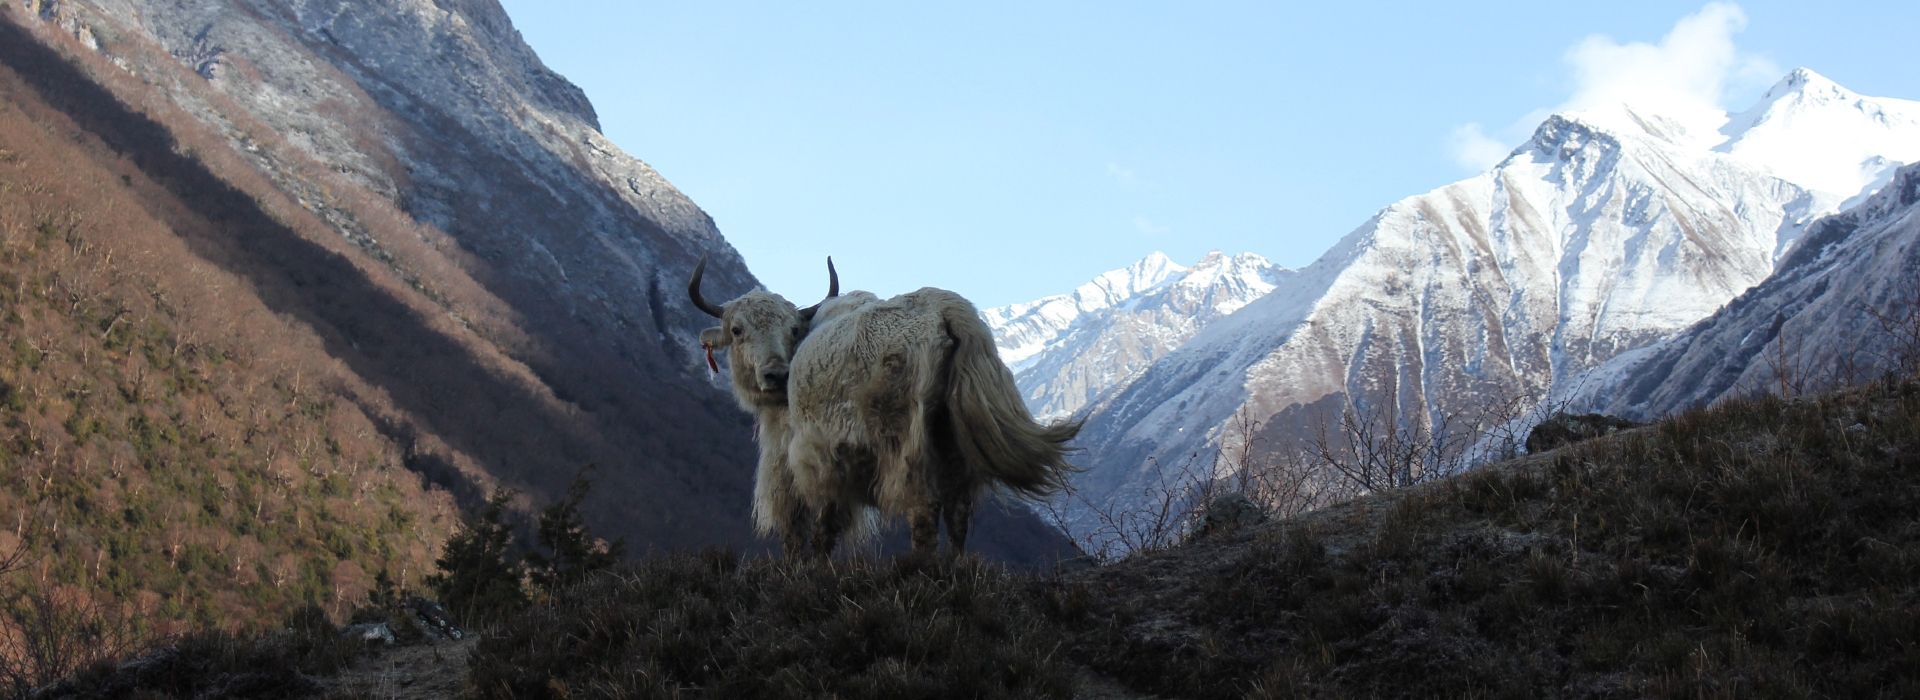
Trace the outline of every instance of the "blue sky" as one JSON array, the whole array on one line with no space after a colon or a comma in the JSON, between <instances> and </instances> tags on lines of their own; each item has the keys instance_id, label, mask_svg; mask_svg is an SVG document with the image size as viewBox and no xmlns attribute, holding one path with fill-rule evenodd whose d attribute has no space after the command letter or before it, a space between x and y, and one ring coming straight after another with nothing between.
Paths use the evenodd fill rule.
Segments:
<instances>
[{"instance_id":1,"label":"blue sky","mask_svg":"<svg viewBox=\"0 0 1920 700\"><path fill-rule=\"evenodd\" d=\"M1186 265L1210 250L1259 253L1289 267L1305 266L1384 205L1466 177L1526 138L1536 120L1553 109L1645 91L1742 110L1789 69L1806 66L1864 95L1920 99L1910 46L1920 3L1691 2L1523 3L1444 7L1454 3L1032 3L654 3L606 0L501 0L518 28L547 64L586 90L610 139L656 168L708 212L766 285L792 298L810 299L821 291L823 259L832 254L847 286L890 295L929 285L957 290L983 308L1060 293L1160 249Z\"/></svg>"}]
</instances>

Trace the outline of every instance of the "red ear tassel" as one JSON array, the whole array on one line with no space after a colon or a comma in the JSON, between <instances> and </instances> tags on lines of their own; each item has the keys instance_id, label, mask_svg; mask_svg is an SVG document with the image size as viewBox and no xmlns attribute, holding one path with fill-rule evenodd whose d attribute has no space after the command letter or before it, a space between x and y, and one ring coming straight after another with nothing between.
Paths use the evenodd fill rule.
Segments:
<instances>
[{"instance_id":1,"label":"red ear tassel","mask_svg":"<svg viewBox=\"0 0 1920 700\"><path fill-rule=\"evenodd\" d=\"M713 356L713 347L703 342L702 346L706 353L706 360L711 373L717 375L718 371L717 364Z\"/></svg>"}]
</instances>

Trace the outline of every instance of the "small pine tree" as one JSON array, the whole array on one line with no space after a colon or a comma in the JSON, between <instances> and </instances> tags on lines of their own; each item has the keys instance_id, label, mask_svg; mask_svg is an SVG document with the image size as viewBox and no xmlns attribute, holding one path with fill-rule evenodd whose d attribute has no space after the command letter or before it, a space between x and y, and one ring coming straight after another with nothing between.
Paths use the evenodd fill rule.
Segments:
<instances>
[{"instance_id":1,"label":"small pine tree","mask_svg":"<svg viewBox=\"0 0 1920 700\"><path fill-rule=\"evenodd\" d=\"M539 545L552 555L536 551L528 554L529 574L535 586L549 592L584 579L591 572L611 567L619 561L625 550L624 538L604 545L590 533L583 520L579 507L593 485L587 474L597 465L590 464L577 471L563 499L547 505L538 519L536 532Z\"/></svg>"},{"instance_id":2,"label":"small pine tree","mask_svg":"<svg viewBox=\"0 0 1920 700\"><path fill-rule=\"evenodd\" d=\"M506 505L515 493L510 489L496 492L478 518L468 519L449 540L436 564L440 572L427 577L425 581L447 608L471 615L493 615L517 609L529 602L522 580L522 566L511 549L513 528L502 521Z\"/></svg>"}]
</instances>

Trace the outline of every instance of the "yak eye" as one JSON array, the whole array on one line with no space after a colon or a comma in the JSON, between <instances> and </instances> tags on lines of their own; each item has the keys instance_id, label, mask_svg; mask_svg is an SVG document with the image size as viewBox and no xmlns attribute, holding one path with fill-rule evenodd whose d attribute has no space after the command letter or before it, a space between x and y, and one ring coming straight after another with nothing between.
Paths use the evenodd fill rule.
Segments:
<instances>
[{"instance_id":1,"label":"yak eye","mask_svg":"<svg viewBox=\"0 0 1920 700\"><path fill-rule=\"evenodd\" d=\"M732 335L736 336L740 336L742 333L742 329L738 327L733 327L731 330Z\"/></svg>"}]
</instances>

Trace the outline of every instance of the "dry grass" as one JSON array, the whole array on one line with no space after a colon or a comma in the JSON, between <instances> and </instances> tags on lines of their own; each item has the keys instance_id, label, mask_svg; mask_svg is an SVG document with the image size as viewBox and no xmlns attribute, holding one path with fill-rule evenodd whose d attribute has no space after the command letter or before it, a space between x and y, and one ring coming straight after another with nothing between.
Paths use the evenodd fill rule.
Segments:
<instances>
[{"instance_id":1,"label":"dry grass","mask_svg":"<svg viewBox=\"0 0 1920 700\"><path fill-rule=\"evenodd\" d=\"M942 698L1070 697L1073 677L1058 636L1023 594L1018 579L973 558L941 561L905 556L886 561L741 561L734 553L713 550L651 559L599 576L504 624L504 634L482 640L472 658L473 681L481 697Z\"/></svg>"},{"instance_id":2,"label":"dry grass","mask_svg":"<svg viewBox=\"0 0 1920 700\"><path fill-rule=\"evenodd\" d=\"M1073 630L1075 657L1142 690L1192 697L1801 697L1913 697L1920 687L1920 383L1909 378L1812 400L1754 399L1685 414L1654 426L1273 526L1212 550L1196 547L1093 572L1053 594L1087 602L1086 612L1055 616Z\"/></svg>"},{"instance_id":3,"label":"dry grass","mask_svg":"<svg viewBox=\"0 0 1920 700\"><path fill-rule=\"evenodd\" d=\"M333 697L317 679L338 674L368 649L363 641L343 638L321 609L312 606L294 612L279 629L248 634L198 632L125 664L99 663L69 680L39 689L30 695L37 700L81 700L185 698L282 698Z\"/></svg>"}]
</instances>

